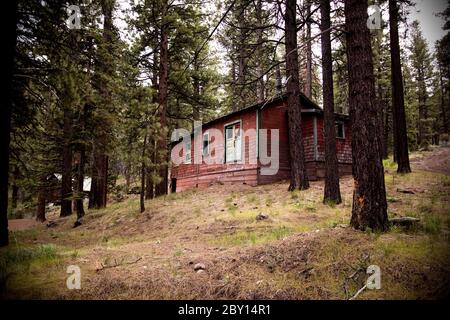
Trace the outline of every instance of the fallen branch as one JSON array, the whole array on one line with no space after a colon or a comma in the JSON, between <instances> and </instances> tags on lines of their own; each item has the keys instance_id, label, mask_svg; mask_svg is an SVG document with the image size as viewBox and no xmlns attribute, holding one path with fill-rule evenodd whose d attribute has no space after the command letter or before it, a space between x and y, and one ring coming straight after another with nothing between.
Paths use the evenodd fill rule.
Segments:
<instances>
[{"instance_id":1,"label":"fallen branch","mask_svg":"<svg viewBox=\"0 0 450 320\"><path fill-rule=\"evenodd\" d=\"M101 267L96 269L97 272L108 268L112 268L124 265L129 265L134 264L141 260L142 258L143 257L138 257L137 259L132 261L119 263L118 264L116 260L113 260L116 262L112 265L103 265L101 262Z\"/></svg>"},{"instance_id":2,"label":"fallen branch","mask_svg":"<svg viewBox=\"0 0 450 320\"><path fill-rule=\"evenodd\" d=\"M362 292L367 288L367 284L365 285L360 289L358 290L354 296L349 299L349 300L353 300Z\"/></svg>"}]
</instances>

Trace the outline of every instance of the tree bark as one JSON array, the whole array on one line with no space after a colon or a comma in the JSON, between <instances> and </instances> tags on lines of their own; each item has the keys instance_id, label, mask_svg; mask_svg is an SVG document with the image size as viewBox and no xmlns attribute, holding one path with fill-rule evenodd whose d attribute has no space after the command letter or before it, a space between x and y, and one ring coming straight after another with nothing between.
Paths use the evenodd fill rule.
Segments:
<instances>
[{"instance_id":1,"label":"tree bark","mask_svg":"<svg viewBox=\"0 0 450 320\"><path fill-rule=\"evenodd\" d=\"M20 172L18 167L16 164L13 174L12 195L11 200L12 203L11 204L12 209L16 209L17 207L18 199L19 187L17 184L18 178L19 180Z\"/></svg>"},{"instance_id":2,"label":"tree bark","mask_svg":"<svg viewBox=\"0 0 450 320\"><path fill-rule=\"evenodd\" d=\"M151 168L147 168L146 175L146 187L145 198L146 200L153 199L154 197L154 185L152 177L152 172Z\"/></svg>"},{"instance_id":3,"label":"tree bark","mask_svg":"<svg viewBox=\"0 0 450 320\"><path fill-rule=\"evenodd\" d=\"M306 15L307 19L306 24L306 42L307 40L306 47L306 72L305 95L309 98L313 97L312 96L312 55L311 32L311 20L310 16L311 12L311 4L310 0L306 0Z\"/></svg>"},{"instance_id":4,"label":"tree bark","mask_svg":"<svg viewBox=\"0 0 450 320\"><path fill-rule=\"evenodd\" d=\"M440 63L438 63L439 74L440 92L441 92L440 97L441 116L442 122L442 133L447 133L449 132L449 128L448 126L446 110L445 105L445 89L443 80L443 76L442 67ZM449 102L450 104L450 99Z\"/></svg>"},{"instance_id":5,"label":"tree bark","mask_svg":"<svg viewBox=\"0 0 450 320\"><path fill-rule=\"evenodd\" d=\"M236 68L236 63L234 57L231 57L231 70L232 82L232 86L231 91L232 89L232 95L231 104L232 112L234 112L238 110L238 107L236 103L235 102L238 97L237 92L237 87Z\"/></svg>"},{"instance_id":6,"label":"tree bark","mask_svg":"<svg viewBox=\"0 0 450 320\"><path fill-rule=\"evenodd\" d=\"M409 173L411 172L408 149L408 142L405 110L404 101L404 96L403 79L401 66L398 27L398 6L396 0L389 0L390 45L391 51L391 75L392 83L393 105L393 109L395 122L396 138L396 146L397 166L398 164L397 173Z\"/></svg>"},{"instance_id":7,"label":"tree bark","mask_svg":"<svg viewBox=\"0 0 450 320\"><path fill-rule=\"evenodd\" d=\"M98 208L104 208L107 204L107 196L108 168L109 158L107 154L108 137L106 132L100 132L94 147L93 170L91 188L91 193L92 205L90 202L89 207ZM99 71L106 75L113 76L113 68L106 55L105 51L111 52L113 39L113 16L114 0L102 0L101 5L102 13L104 17L104 22L102 38L102 47L100 51L99 64ZM100 75L99 83L99 87L102 99L102 107L105 108L111 103L111 91L107 82Z\"/></svg>"},{"instance_id":8,"label":"tree bark","mask_svg":"<svg viewBox=\"0 0 450 320\"><path fill-rule=\"evenodd\" d=\"M388 229L387 205L384 176L384 170L381 158L379 124L379 118L380 114L377 109L371 45L370 38L370 32L366 25L368 17L367 11L368 7L367 1L355 0L345 0L345 25L347 45L347 53L349 84L349 98L352 133L352 168L354 180L354 188L351 224L354 228L363 230L368 229L384 231Z\"/></svg>"},{"instance_id":9,"label":"tree bark","mask_svg":"<svg viewBox=\"0 0 450 320\"><path fill-rule=\"evenodd\" d=\"M77 196L75 200L75 204L77 216L77 220L81 219L85 214L83 202L84 196L84 192L83 188L84 182L84 175L85 157L85 153L84 146L80 146L79 156L79 160L77 174Z\"/></svg>"},{"instance_id":10,"label":"tree bark","mask_svg":"<svg viewBox=\"0 0 450 320\"><path fill-rule=\"evenodd\" d=\"M286 4L285 21L285 37L286 59L286 68L288 81L287 84L288 106L288 122L289 130L291 178L289 189L291 191L298 189L303 190L309 188L309 181L307 176L304 153L301 118L300 86L299 81L299 70L297 44L296 15L296 0L287 0Z\"/></svg>"},{"instance_id":11,"label":"tree bark","mask_svg":"<svg viewBox=\"0 0 450 320\"><path fill-rule=\"evenodd\" d=\"M146 170L145 157L147 145L147 133L145 133L143 146L142 150L141 171L141 180L140 201L140 211L141 213L145 211L145 197L146 191L145 193L146 181Z\"/></svg>"},{"instance_id":12,"label":"tree bark","mask_svg":"<svg viewBox=\"0 0 450 320\"><path fill-rule=\"evenodd\" d=\"M237 44L238 48L238 87L239 95L236 101L232 102L237 105L238 110L245 108L247 103L246 100L246 93L244 89L245 87L244 85L246 81L246 63L244 45L246 39L244 31L244 27L242 19L239 22L239 43Z\"/></svg>"},{"instance_id":13,"label":"tree bark","mask_svg":"<svg viewBox=\"0 0 450 320\"><path fill-rule=\"evenodd\" d=\"M64 142L62 154L62 167L61 196L61 208L60 215L61 217L68 216L72 214L72 151L72 140L73 122L72 113L69 106L64 106L63 117L63 130Z\"/></svg>"},{"instance_id":14,"label":"tree bark","mask_svg":"<svg viewBox=\"0 0 450 320\"><path fill-rule=\"evenodd\" d=\"M388 159L389 155L388 149L389 141L389 114L390 112L388 103L385 102L387 101L382 100L384 113L384 123L383 130L384 128L383 137L383 148L382 153L383 159Z\"/></svg>"},{"instance_id":15,"label":"tree bark","mask_svg":"<svg viewBox=\"0 0 450 320\"><path fill-rule=\"evenodd\" d=\"M11 121L12 103L11 99L12 79L14 63L14 58L16 42L17 1L8 1L4 3L2 10L3 14L2 17L4 37L3 56L1 60L1 77L4 82L2 88L2 95L3 102L0 108L0 198L0 247L7 246L9 242L8 237L8 222L7 218L8 202L9 159L10 135Z\"/></svg>"},{"instance_id":16,"label":"tree bark","mask_svg":"<svg viewBox=\"0 0 450 320\"><path fill-rule=\"evenodd\" d=\"M418 97L418 136L418 143L419 147L426 147L428 144L427 129L426 124L427 116L426 107L427 97L426 86L422 70L419 70L418 84L419 88Z\"/></svg>"},{"instance_id":17,"label":"tree bark","mask_svg":"<svg viewBox=\"0 0 450 320\"><path fill-rule=\"evenodd\" d=\"M325 174L324 203L331 202L338 204L342 202L339 183L339 172L337 155L334 105L333 78L332 69L332 55L330 31L324 32L331 27L330 14L330 0L320 0L321 20L321 32L322 60L323 92L324 124L325 152Z\"/></svg>"},{"instance_id":18,"label":"tree bark","mask_svg":"<svg viewBox=\"0 0 450 320\"><path fill-rule=\"evenodd\" d=\"M168 54L168 23L166 19L168 9L168 5L167 1L164 1L162 11L162 15L161 30L159 66L159 95L158 99L159 105L159 117L162 130L166 129L167 91L168 93L168 69L169 65ZM158 196L167 194L167 168L165 156L167 152L167 146L166 135L162 133L157 145L157 152L161 152L161 156L159 158L159 175L163 180L155 187L155 195Z\"/></svg>"},{"instance_id":19,"label":"tree bark","mask_svg":"<svg viewBox=\"0 0 450 320\"><path fill-rule=\"evenodd\" d=\"M265 99L265 83L263 75L264 74L263 65L263 37L263 32L262 25L263 27L262 14L262 0L257 0L256 5L256 17L258 28L256 31L257 36L258 56L260 59L257 69L258 79L259 77L258 84L258 102L263 102Z\"/></svg>"},{"instance_id":20,"label":"tree bark","mask_svg":"<svg viewBox=\"0 0 450 320\"><path fill-rule=\"evenodd\" d=\"M46 205L46 194L47 192L45 175L40 179L40 183L38 191L37 207L36 216L36 221L40 222L44 222L46 219L45 215Z\"/></svg>"}]
</instances>

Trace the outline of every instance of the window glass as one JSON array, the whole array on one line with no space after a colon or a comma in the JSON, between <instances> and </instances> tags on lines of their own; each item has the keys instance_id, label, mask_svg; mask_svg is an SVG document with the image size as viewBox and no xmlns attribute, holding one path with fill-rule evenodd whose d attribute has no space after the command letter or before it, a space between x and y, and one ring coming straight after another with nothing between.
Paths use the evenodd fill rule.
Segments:
<instances>
[{"instance_id":1,"label":"window glass","mask_svg":"<svg viewBox=\"0 0 450 320\"><path fill-rule=\"evenodd\" d=\"M186 151L185 158L185 163L189 164L190 162L191 164L191 142L190 140L186 142L185 147L185 153Z\"/></svg>"},{"instance_id":2,"label":"window glass","mask_svg":"<svg viewBox=\"0 0 450 320\"><path fill-rule=\"evenodd\" d=\"M339 138L345 138L344 123L340 122L336 122L336 137Z\"/></svg>"},{"instance_id":3,"label":"window glass","mask_svg":"<svg viewBox=\"0 0 450 320\"><path fill-rule=\"evenodd\" d=\"M207 133L206 132L203 136L203 155L206 156L209 154L209 134Z\"/></svg>"}]
</instances>

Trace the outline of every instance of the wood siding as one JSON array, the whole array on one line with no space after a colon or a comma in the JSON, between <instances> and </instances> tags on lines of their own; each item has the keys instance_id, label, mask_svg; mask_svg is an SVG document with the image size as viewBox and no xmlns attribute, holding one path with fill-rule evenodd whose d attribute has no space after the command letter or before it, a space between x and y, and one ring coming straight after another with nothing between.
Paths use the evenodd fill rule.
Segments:
<instances>
[{"instance_id":1,"label":"wood siding","mask_svg":"<svg viewBox=\"0 0 450 320\"><path fill-rule=\"evenodd\" d=\"M271 183L290 178L290 170L289 139L287 121L287 104L285 100L263 107L259 114L259 128L268 130L267 148L270 157L271 139L271 130L279 129L279 169L276 175L261 175L261 165L257 158L257 146L258 140L256 136L257 122L257 109L245 110L239 113L226 116L217 121L205 125L202 129L202 134L197 137L203 142L203 134L212 129L220 130L222 136L218 142L210 135L210 153L219 160L216 164L206 164L203 160L203 164L182 164L178 166L172 166L171 178L176 180L176 190L181 191L195 187L206 187L216 183L224 184L243 183L254 185ZM316 180L324 177L324 142L322 113L304 111L302 115L305 156L307 171L310 180ZM230 124L241 120L242 149L243 153L241 161L234 163L224 163L225 149L224 131L225 125ZM345 127L345 139L337 139L337 145L340 175L351 174L351 133L348 120L343 120ZM194 152L195 142L191 136L191 161L194 162Z\"/></svg>"}]
</instances>

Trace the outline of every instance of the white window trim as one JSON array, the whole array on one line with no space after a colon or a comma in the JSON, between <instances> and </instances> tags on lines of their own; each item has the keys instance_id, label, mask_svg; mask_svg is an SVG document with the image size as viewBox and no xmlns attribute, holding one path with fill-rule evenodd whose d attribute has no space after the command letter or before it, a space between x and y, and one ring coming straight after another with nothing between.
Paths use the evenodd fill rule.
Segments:
<instances>
[{"instance_id":1,"label":"white window trim","mask_svg":"<svg viewBox=\"0 0 450 320\"><path fill-rule=\"evenodd\" d=\"M234 121L224 124L224 130L223 128L224 136L224 163L238 163L242 161L242 157L243 147L242 149L243 141L243 134L242 119L240 119L235 121ZM240 132L241 140L240 138L241 150L241 154L239 155L239 159L236 159L232 161L229 161L226 156L226 128L230 126L237 125L235 124L239 124L240 126Z\"/></svg>"}]
</instances>

